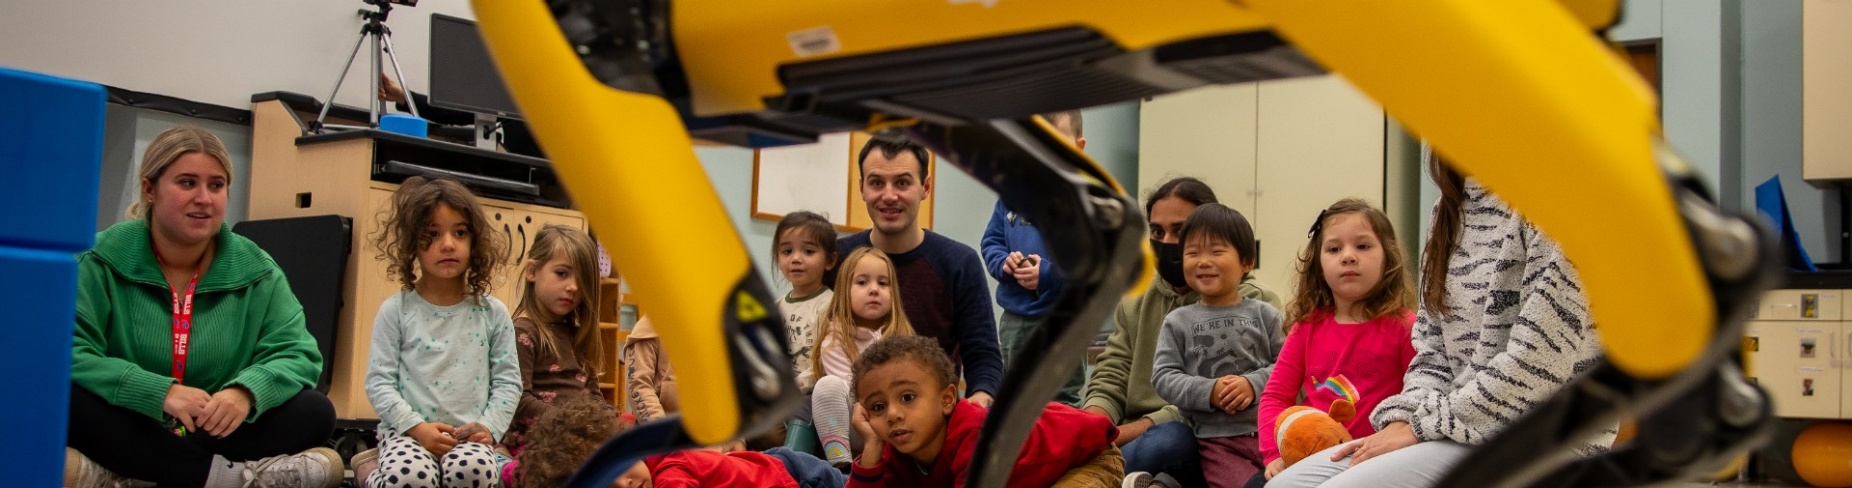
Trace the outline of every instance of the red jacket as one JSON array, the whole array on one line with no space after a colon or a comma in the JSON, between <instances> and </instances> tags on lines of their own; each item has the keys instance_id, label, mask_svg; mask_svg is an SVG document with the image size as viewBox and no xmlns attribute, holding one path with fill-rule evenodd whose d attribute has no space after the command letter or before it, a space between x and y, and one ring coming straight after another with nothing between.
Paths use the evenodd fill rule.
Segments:
<instances>
[{"instance_id":1,"label":"red jacket","mask_svg":"<svg viewBox=\"0 0 1852 488\"><path fill-rule=\"evenodd\" d=\"M1047 488L1071 469L1087 464L1104 451L1117 436L1117 428L1108 418L1084 412L1060 403L1050 403L1038 418L1018 457L1007 485L1011 488ZM987 411L982 407L961 399L947 420L946 438L930 472L921 474L914 461L889 446L884 451L878 468L863 468L860 463L854 464L848 488L923 487L965 487L966 473L980 438L980 431Z\"/></svg>"},{"instance_id":2,"label":"red jacket","mask_svg":"<svg viewBox=\"0 0 1852 488\"><path fill-rule=\"evenodd\" d=\"M742 451L723 454L709 450L687 450L645 458L651 474L653 486L660 488L800 488L780 459L758 452Z\"/></svg>"}]
</instances>

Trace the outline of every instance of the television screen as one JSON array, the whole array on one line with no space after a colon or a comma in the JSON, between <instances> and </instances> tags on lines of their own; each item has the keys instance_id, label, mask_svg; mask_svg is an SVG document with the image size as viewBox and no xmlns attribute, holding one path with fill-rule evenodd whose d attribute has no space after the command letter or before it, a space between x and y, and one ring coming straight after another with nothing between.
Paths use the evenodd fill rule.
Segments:
<instances>
[{"instance_id":1,"label":"television screen","mask_svg":"<svg viewBox=\"0 0 1852 488\"><path fill-rule=\"evenodd\" d=\"M428 96L432 105L448 108L507 118L519 118L518 109L506 89L479 33L475 21L434 13L431 18L431 30L429 76L430 88Z\"/></svg>"}]
</instances>

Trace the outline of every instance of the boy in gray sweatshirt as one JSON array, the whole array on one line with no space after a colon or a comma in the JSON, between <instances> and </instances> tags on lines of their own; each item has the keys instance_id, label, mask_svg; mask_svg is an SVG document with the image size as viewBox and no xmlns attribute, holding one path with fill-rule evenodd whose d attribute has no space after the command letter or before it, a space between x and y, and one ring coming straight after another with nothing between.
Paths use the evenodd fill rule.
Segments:
<instances>
[{"instance_id":1,"label":"boy in gray sweatshirt","mask_svg":"<svg viewBox=\"0 0 1852 488\"><path fill-rule=\"evenodd\" d=\"M1206 480L1214 488L1241 486L1264 468L1257 440L1256 403L1283 345L1282 312L1265 302L1243 298L1239 291L1242 278L1254 268L1257 247L1251 226L1239 212L1219 204L1204 204L1193 211L1180 230L1184 248L1184 273L1192 288L1202 293L1200 302L1179 308L1167 315L1161 329L1153 365L1152 382L1157 393L1184 413L1193 422Z\"/></svg>"}]
</instances>

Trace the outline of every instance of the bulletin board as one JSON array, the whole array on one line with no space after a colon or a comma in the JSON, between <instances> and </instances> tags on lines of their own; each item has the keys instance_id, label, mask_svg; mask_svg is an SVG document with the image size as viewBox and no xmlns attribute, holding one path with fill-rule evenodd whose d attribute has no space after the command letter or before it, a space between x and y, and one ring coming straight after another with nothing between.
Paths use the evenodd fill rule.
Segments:
<instances>
[{"instance_id":1,"label":"bulletin board","mask_svg":"<svg viewBox=\"0 0 1852 488\"><path fill-rule=\"evenodd\" d=\"M806 210L822 214L840 230L854 232L872 228L872 220L862 199L856 156L873 136L861 132L822 135L812 144L755 150L753 179L752 214L754 218L777 221L790 212ZM922 202L918 217L921 227L931 229L934 198L929 194ZM928 168L936 157L928 152Z\"/></svg>"}]
</instances>

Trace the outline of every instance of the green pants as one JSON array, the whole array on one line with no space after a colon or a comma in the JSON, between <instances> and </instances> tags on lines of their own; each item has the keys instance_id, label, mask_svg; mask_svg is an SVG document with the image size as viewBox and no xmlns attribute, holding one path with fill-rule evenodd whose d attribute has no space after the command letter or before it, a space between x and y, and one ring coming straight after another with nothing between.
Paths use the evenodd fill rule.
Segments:
<instances>
[{"instance_id":1,"label":"green pants","mask_svg":"<svg viewBox=\"0 0 1852 488\"><path fill-rule=\"evenodd\" d=\"M1005 367L1013 367L1015 359L1030 337L1041 324L1039 319L1024 316L1005 311L999 320L999 334ZM1086 381L1086 365L1084 361L1076 367L1073 374L1052 400L1078 408L1082 400L1081 390Z\"/></svg>"}]
</instances>

